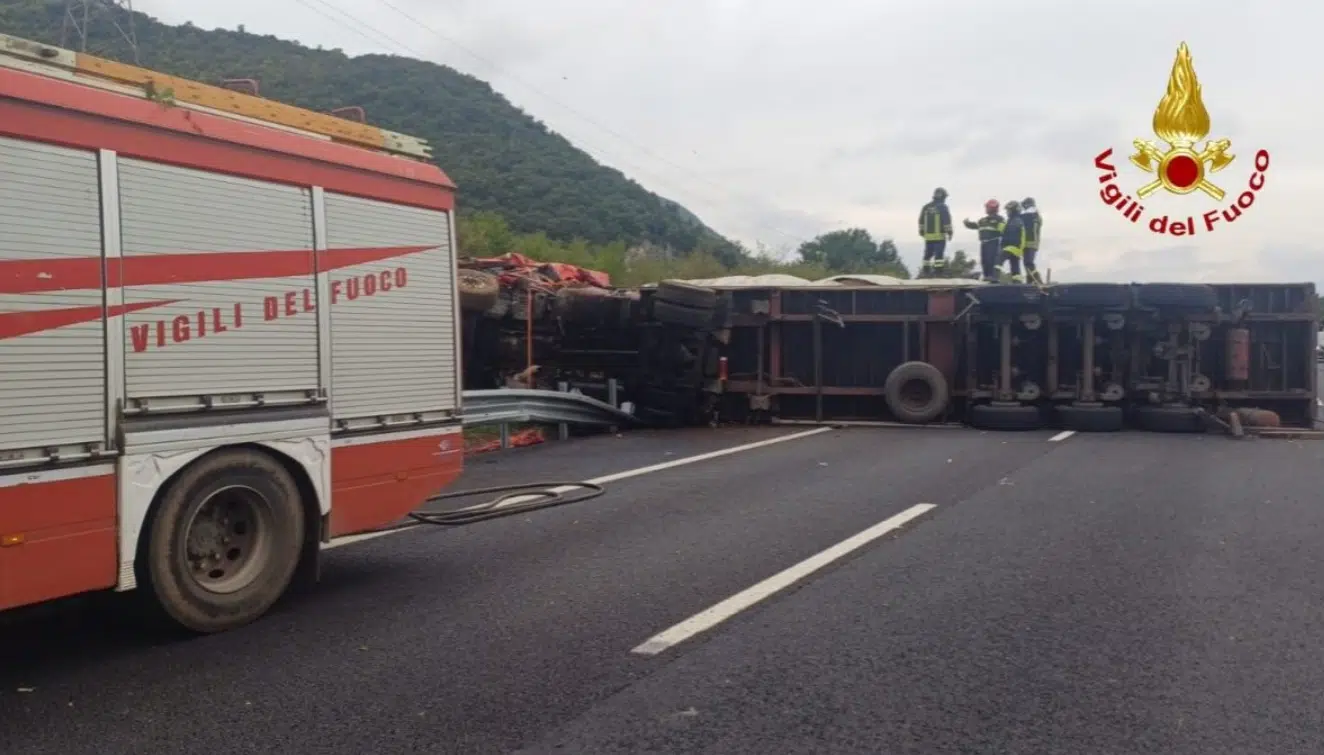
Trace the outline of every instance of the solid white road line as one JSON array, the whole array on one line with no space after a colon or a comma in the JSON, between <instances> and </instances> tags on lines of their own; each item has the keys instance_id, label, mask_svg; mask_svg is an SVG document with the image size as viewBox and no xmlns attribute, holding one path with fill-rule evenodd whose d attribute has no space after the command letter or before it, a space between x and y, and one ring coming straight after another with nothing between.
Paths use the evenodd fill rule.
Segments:
<instances>
[{"instance_id":1,"label":"solid white road line","mask_svg":"<svg viewBox=\"0 0 1324 755\"><path fill-rule=\"evenodd\" d=\"M1060 432L1050 438L1048 442L1060 442L1074 435L1076 431L1068 431L1070 430Z\"/></svg>"},{"instance_id":2,"label":"solid white road line","mask_svg":"<svg viewBox=\"0 0 1324 755\"><path fill-rule=\"evenodd\" d=\"M869 528L716 604L709 608L653 636L630 651L642 655L656 655L731 618L740 612L790 586L837 560L936 508L936 504L920 503Z\"/></svg>"},{"instance_id":3,"label":"solid white road line","mask_svg":"<svg viewBox=\"0 0 1324 755\"><path fill-rule=\"evenodd\" d=\"M809 430L789 434L638 468L627 470L584 481L591 484L602 485L626 479L731 455L790 441L809 437L831 431L832 427L819 427ZM410 530L419 525L412 525L403 528L345 536L321 545L323 550L340 547ZM543 496L521 495L504 501L500 507L504 507L535 500ZM583 488L568 486L549 488L554 492L562 494L577 491ZM478 504L467 508L485 508L488 504Z\"/></svg>"}]
</instances>

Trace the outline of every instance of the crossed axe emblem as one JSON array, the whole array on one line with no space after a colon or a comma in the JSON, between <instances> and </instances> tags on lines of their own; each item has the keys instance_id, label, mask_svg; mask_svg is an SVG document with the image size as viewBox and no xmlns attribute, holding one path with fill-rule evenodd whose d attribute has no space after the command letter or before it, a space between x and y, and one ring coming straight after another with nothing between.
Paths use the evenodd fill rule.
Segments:
<instances>
[{"instance_id":1,"label":"crossed axe emblem","mask_svg":"<svg viewBox=\"0 0 1324 755\"><path fill-rule=\"evenodd\" d=\"M1204 149L1197 153L1185 146L1175 146L1164 152L1149 140L1135 139L1132 144L1138 152L1130 157L1131 162L1146 172L1155 173L1168 167L1174 158L1184 156L1197 164L1198 170L1195 185L1188 187L1175 187L1187 189L1184 193L1199 189L1217 201L1222 201L1226 192L1205 178L1206 164L1210 173L1220 171L1234 160L1234 156L1226 154L1232 143L1227 139L1213 140L1206 142ZM1137 194L1142 200L1165 186L1174 191L1167 176L1160 172L1158 178L1138 189Z\"/></svg>"}]
</instances>

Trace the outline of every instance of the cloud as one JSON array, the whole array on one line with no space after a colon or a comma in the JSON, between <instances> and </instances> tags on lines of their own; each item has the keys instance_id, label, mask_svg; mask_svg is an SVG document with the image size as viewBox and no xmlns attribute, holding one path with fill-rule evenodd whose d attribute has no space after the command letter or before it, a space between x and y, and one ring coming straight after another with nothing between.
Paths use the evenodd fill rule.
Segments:
<instances>
[{"instance_id":1,"label":"cloud","mask_svg":"<svg viewBox=\"0 0 1324 755\"><path fill-rule=\"evenodd\" d=\"M955 215L976 214L984 199L1035 196L1045 215L1044 263L1059 277L1192 280L1244 276L1324 281L1324 256L1308 252L1314 212L1310 199L1324 180L1323 99L1313 96L1324 71L1313 36L1324 20L1324 6L1267 0L1255 4L1230 0L1086 3L1015 0L993 5L972 0L943 0L911 5L845 0L810 10L789 0L681 0L657 4L590 0L299 0L273 15L266 0L136 0L135 6L168 22L249 29L343 50L418 55L475 74L576 144L745 242L783 248L835 227L854 224L895 239L913 262L919 255L913 217L936 185L949 189ZM1181 242L1126 223L1100 201L1092 157L1110 144L1116 150L1120 185L1131 192L1148 179L1125 161L1132 138L1150 138L1150 122L1181 40L1189 42L1216 136L1231 138L1238 160L1217 178L1230 191L1243 189L1260 146L1274 153L1266 187L1252 211L1234 225ZM1151 198L1149 211L1198 215L1213 206L1203 196ZM974 249L974 237L960 232L956 246Z\"/></svg>"}]
</instances>

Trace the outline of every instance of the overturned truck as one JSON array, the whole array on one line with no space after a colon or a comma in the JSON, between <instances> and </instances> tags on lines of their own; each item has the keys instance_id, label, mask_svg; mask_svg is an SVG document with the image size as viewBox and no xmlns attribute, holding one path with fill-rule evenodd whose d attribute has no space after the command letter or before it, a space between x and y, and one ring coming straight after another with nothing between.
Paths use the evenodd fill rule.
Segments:
<instances>
[{"instance_id":1,"label":"overturned truck","mask_svg":"<svg viewBox=\"0 0 1324 755\"><path fill-rule=\"evenodd\" d=\"M990 431L1052 427L1080 431L1116 431L1128 426L1159 432L1203 432L1219 417L1255 417L1255 423L1311 427L1316 411L1316 339L1319 323L1314 284L1131 284L991 285L935 280L878 286L839 281L793 286L708 285L716 302L679 325L659 324L660 334L684 325L696 353L704 355L692 381L675 387L673 402L688 407L687 416L751 421L868 422L927 423L959 420ZM683 283L644 292L642 312L654 320L677 321L675 298Z\"/></svg>"}]
</instances>

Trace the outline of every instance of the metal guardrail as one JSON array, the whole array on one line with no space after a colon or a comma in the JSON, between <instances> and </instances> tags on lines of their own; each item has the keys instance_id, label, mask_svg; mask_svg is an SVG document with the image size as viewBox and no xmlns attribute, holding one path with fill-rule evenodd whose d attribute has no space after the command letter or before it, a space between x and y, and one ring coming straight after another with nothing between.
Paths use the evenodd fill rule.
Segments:
<instances>
[{"instance_id":1,"label":"metal guardrail","mask_svg":"<svg viewBox=\"0 0 1324 755\"><path fill-rule=\"evenodd\" d=\"M463 394L463 421L465 426L506 425L516 423L529 423L602 426L630 426L639 424L640 420L628 412L596 399L580 394L556 391L525 389L466 390Z\"/></svg>"}]
</instances>

